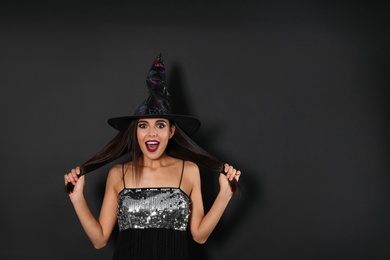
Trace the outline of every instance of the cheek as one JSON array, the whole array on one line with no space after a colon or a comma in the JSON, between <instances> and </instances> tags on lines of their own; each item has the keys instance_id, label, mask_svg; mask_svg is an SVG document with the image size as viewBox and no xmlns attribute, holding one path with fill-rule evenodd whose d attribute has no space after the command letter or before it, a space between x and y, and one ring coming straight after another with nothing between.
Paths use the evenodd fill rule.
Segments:
<instances>
[{"instance_id":1,"label":"cheek","mask_svg":"<svg viewBox=\"0 0 390 260\"><path fill-rule=\"evenodd\" d=\"M142 142L144 138L145 135L141 132L139 131L137 131L137 139L138 143Z\"/></svg>"}]
</instances>

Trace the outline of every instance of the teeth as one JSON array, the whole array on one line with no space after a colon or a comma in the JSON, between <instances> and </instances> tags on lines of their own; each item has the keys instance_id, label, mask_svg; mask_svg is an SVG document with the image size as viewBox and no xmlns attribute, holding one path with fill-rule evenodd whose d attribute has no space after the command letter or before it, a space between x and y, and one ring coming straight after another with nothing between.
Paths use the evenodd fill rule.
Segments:
<instances>
[{"instance_id":1,"label":"teeth","mask_svg":"<svg viewBox=\"0 0 390 260\"><path fill-rule=\"evenodd\" d=\"M151 142L145 142L149 145L156 145L160 142L154 141L149 141Z\"/></svg>"}]
</instances>

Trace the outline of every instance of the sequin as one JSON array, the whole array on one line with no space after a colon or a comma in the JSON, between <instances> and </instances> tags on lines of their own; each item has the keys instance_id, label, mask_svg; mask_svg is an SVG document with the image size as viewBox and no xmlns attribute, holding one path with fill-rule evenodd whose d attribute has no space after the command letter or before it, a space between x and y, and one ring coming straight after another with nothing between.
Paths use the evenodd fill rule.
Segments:
<instances>
[{"instance_id":1,"label":"sequin","mask_svg":"<svg viewBox=\"0 0 390 260\"><path fill-rule=\"evenodd\" d=\"M151 188L131 189L127 188L122 190L118 198L118 225L120 230L123 230L131 228L139 229L152 228L164 228L182 231L186 230L190 213L190 201L188 196L183 191L178 188Z\"/></svg>"}]
</instances>

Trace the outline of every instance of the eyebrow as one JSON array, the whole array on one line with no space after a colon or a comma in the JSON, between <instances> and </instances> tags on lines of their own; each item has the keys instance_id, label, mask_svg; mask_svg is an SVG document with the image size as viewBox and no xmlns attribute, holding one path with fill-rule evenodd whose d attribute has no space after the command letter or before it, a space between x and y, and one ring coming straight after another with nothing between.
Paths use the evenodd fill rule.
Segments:
<instances>
[{"instance_id":1,"label":"eyebrow","mask_svg":"<svg viewBox=\"0 0 390 260\"><path fill-rule=\"evenodd\" d=\"M167 123L170 122L166 119L160 119L156 120L156 123L165 122L163 123ZM149 123L150 122L144 119L140 119L139 121L138 119L138 123L143 123L141 122L145 123Z\"/></svg>"}]
</instances>

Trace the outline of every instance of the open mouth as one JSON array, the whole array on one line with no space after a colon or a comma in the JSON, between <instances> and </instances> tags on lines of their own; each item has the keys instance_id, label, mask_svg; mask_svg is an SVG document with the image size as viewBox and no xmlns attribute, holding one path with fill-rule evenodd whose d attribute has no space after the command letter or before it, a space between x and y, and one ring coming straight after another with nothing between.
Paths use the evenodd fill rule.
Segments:
<instances>
[{"instance_id":1,"label":"open mouth","mask_svg":"<svg viewBox=\"0 0 390 260\"><path fill-rule=\"evenodd\" d=\"M157 141L147 141L146 143L146 147L149 152L155 152L158 148L159 146L159 142Z\"/></svg>"}]
</instances>

